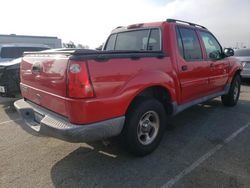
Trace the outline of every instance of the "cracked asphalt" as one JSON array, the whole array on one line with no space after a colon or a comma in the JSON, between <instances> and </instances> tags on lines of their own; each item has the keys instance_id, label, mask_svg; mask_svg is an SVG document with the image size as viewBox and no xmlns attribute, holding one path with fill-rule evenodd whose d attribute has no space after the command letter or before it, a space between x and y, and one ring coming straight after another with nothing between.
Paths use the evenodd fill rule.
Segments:
<instances>
[{"instance_id":1,"label":"cracked asphalt","mask_svg":"<svg viewBox=\"0 0 250 188\"><path fill-rule=\"evenodd\" d=\"M169 121L169 127L166 131L165 135L158 149L150 155L143 158L133 157L121 148L115 139L107 146L99 142L91 143L72 144L52 138L38 137L31 135L22 130L20 126L23 122L20 118L13 106L14 99L10 99L0 98L0 187L69 187L159 187L194 188L198 187L207 188L246 188L250 187L250 127L246 126L241 132L235 133L250 122L250 83L245 83L242 87L242 91L238 105L232 108L224 107L221 103L220 98L193 107L183 112L170 120ZM233 139L229 143L224 141L229 137ZM223 147L211 153L218 145ZM170 181L174 183L169 186ZM211 155L206 155L209 151Z\"/></svg>"}]
</instances>

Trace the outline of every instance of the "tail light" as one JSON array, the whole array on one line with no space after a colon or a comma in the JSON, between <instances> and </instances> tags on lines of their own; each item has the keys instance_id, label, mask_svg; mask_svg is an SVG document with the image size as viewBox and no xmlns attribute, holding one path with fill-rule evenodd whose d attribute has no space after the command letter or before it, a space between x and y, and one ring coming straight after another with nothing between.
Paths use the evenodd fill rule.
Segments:
<instances>
[{"instance_id":1,"label":"tail light","mask_svg":"<svg viewBox=\"0 0 250 188\"><path fill-rule=\"evenodd\" d=\"M89 98L94 97L94 93L93 89L89 76L87 65L85 62L71 61L69 62L68 75L68 97L75 98Z\"/></svg>"}]
</instances>

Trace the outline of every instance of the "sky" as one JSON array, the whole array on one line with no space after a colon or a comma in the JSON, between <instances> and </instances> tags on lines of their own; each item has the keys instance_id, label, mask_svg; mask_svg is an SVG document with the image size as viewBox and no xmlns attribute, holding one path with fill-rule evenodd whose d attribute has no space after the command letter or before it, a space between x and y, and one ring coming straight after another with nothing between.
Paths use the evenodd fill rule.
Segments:
<instances>
[{"instance_id":1,"label":"sky","mask_svg":"<svg viewBox=\"0 0 250 188\"><path fill-rule=\"evenodd\" d=\"M184 20L197 23L206 27L215 35L224 47L239 47L246 46L250 47L250 0L155 0L64 0L3 0L0 5L0 13L1 21L0 34L18 34L25 35L56 36L61 38L63 42L67 42L71 41L92 47L93 48L100 46L106 39L112 30L118 26L124 26L136 23L152 22L157 21L164 21L168 18L172 18Z\"/></svg>"}]
</instances>

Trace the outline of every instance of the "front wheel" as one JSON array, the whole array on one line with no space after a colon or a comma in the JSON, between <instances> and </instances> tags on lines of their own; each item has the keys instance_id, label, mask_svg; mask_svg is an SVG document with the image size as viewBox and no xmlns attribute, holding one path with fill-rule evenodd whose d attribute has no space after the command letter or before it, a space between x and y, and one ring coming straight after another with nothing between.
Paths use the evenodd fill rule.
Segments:
<instances>
[{"instance_id":1,"label":"front wheel","mask_svg":"<svg viewBox=\"0 0 250 188\"><path fill-rule=\"evenodd\" d=\"M166 122L166 115L165 110L162 104L158 101L154 99L139 98L132 106L126 117L124 136L125 143L128 149L134 154L138 156L143 156L148 154L155 150L159 144L163 136Z\"/></svg>"},{"instance_id":2,"label":"front wheel","mask_svg":"<svg viewBox=\"0 0 250 188\"><path fill-rule=\"evenodd\" d=\"M230 87L228 94L222 96L221 99L222 99L222 103L226 106L235 106L237 104L240 94L241 79L239 75L236 75L233 80Z\"/></svg>"}]
</instances>

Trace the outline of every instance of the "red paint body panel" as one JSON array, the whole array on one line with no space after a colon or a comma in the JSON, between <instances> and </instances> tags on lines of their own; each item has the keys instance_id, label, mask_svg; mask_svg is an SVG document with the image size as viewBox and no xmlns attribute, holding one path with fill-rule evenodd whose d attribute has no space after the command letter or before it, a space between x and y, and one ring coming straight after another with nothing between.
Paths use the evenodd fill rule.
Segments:
<instances>
[{"instance_id":1,"label":"red paint body panel","mask_svg":"<svg viewBox=\"0 0 250 188\"><path fill-rule=\"evenodd\" d=\"M57 55L46 56L24 57L21 64L21 88L22 96L28 99L33 102L53 111L62 115L67 116L68 114L66 103L64 99L66 96L66 86L67 74L68 58L63 56ZM39 73L32 71L32 67L38 65L41 69Z\"/></svg>"},{"instance_id":2,"label":"red paint body panel","mask_svg":"<svg viewBox=\"0 0 250 188\"><path fill-rule=\"evenodd\" d=\"M23 97L50 110L67 117L71 123L80 124L86 124L105 120L125 115L127 109L131 102L141 91L152 86L160 86L166 89L169 93L172 101L179 105L189 102L198 98L203 97L215 92L222 91L227 83L230 83L236 71L240 69L240 64L236 63L236 60L232 58L226 58L221 61L212 62L207 60L192 62L187 62L179 55L176 39L176 23L159 22L157 23L143 24L139 27L160 27L162 32L162 49L166 56L161 58L155 57L143 57L138 59L124 58L111 58L103 62L90 59L88 60L80 60L80 63L86 63L90 80L94 91L94 98L72 99L67 96L67 75L69 60L70 56L60 54L50 55L39 54L39 55L25 56L21 64L21 87ZM31 70L37 65L42 67L39 73ZM203 45L202 50L203 58L206 58ZM187 71L183 71L181 66L187 66Z\"/></svg>"}]
</instances>

